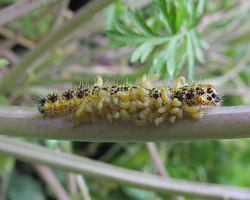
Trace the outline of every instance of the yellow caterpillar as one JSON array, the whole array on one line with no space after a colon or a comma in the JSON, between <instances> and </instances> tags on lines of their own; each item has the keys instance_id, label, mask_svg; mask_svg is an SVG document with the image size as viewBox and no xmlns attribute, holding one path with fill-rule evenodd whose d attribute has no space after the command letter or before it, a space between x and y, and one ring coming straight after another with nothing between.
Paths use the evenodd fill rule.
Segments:
<instances>
[{"instance_id":1,"label":"yellow caterpillar","mask_svg":"<svg viewBox=\"0 0 250 200\"><path fill-rule=\"evenodd\" d=\"M100 120L104 120L110 123L113 123L121 121L130 121L135 122L136 125L143 125L151 122L157 126L163 123L174 123L178 119L183 118L183 112L189 113L193 118L200 119L208 108L218 106L221 100L213 85L209 84L192 84L190 85L186 82L184 77L177 78L172 88L163 86L158 88L152 87L152 82L158 78L158 74L155 74L149 77L143 76L138 85L126 84L122 85L108 84L104 85L102 78L98 75L96 82L93 86L87 87L80 85L78 87L61 92L56 92L48 94L46 97L41 97L37 98L39 102L38 108L39 112L45 116L56 117L67 117L74 120L74 127L81 125L83 123L95 122Z\"/></svg>"}]
</instances>

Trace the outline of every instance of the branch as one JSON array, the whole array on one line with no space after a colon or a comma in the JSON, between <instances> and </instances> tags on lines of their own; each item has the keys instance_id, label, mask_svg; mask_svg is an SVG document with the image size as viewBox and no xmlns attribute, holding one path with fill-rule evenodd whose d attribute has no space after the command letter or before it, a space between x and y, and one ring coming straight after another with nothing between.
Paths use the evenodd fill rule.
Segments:
<instances>
[{"instance_id":1,"label":"branch","mask_svg":"<svg viewBox=\"0 0 250 200\"><path fill-rule=\"evenodd\" d=\"M129 141L134 142L161 141L159 142L170 141L205 140L206 139L228 139L245 138L250 137L250 106L226 107L219 107L209 111L201 120L196 120L190 117L185 117L173 124L167 124L166 127L156 127L153 123L145 126L136 126L132 123L127 123L123 122L115 124L109 124L104 122L100 122L81 126L73 129L73 122L65 119L57 118L42 118L42 117L35 108L8 106L0 106L0 134L4 135L48 139L80 141L122 142Z\"/></svg>"},{"instance_id":2,"label":"branch","mask_svg":"<svg viewBox=\"0 0 250 200\"><path fill-rule=\"evenodd\" d=\"M56 199L61 200L70 200L70 198L66 191L63 187L62 185L56 177L51 169L45 166L41 165L34 165L35 169L40 176L46 184L54 193L56 197Z\"/></svg>"},{"instance_id":3,"label":"branch","mask_svg":"<svg viewBox=\"0 0 250 200\"><path fill-rule=\"evenodd\" d=\"M234 199L241 200L250 199L250 190L242 188L227 186L222 186L215 184L201 183L190 181L186 181L169 178L165 178L158 176L132 170L125 169L96 161L90 159L59 152L53 152L53 151L40 146L2 136L0 136L0 152L4 154L11 155L22 160L38 164L47 165L51 167L56 167L63 170L70 171L98 179L116 182L117 183L155 191L164 194L183 195L207 198L212 199Z\"/></svg>"},{"instance_id":4,"label":"branch","mask_svg":"<svg viewBox=\"0 0 250 200\"><path fill-rule=\"evenodd\" d=\"M163 162L157 150L156 144L152 142L147 142L146 145L147 148L152 160L153 160L153 162L156 168L158 173L163 177L169 177L168 171L167 171Z\"/></svg>"},{"instance_id":5,"label":"branch","mask_svg":"<svg viewBox=\"0 0 250 200\"><path fill-rule=\"evenodd\" d=\"M78 185L78 186L81 192L83 200L91 200L91 199L88 188L84 179L82 175L78 174L75 175Z\"/></svg>"}]
</instances>

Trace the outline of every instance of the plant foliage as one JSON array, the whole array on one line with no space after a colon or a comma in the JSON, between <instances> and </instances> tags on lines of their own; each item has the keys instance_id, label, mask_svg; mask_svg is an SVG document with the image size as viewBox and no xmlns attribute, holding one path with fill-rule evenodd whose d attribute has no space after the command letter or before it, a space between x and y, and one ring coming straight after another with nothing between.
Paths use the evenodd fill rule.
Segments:
<instances>
[{"instance_id":1,"label":"plant foliage","mask_svg":"<svg viewBox=\"0 0 250 200\"><path fill-rule=\"evenodd\" d=\"M193 69L196 60L201 63L204 63L202 48L207 46L205 42L197 30L197 27L205 9L206 4L205 0L196 1L192 0L179 0L175 1L169 0L154 0L150 9L147 16L138 10L133 11L128 9L126 17L116 17L112 28L107 34L113 47L121 47L129 45L134 45L136 47L131 58L131 62L139 61L143 63L149 60L151 65L149 72L150 74L159 72L166 77L171 78L176 78L187 62L188 68L188 76L191 80L193 76Z\"/></svg>"}]
</instances>

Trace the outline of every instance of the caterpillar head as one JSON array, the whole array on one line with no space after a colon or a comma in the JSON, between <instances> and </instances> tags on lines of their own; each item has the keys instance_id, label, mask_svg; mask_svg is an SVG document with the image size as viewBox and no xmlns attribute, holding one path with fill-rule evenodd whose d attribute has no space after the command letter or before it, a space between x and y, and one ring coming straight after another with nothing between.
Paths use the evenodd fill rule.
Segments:
<instances>
[{"instance_id":1,"label":"caterpillar head","mask_svg":"<svg viewBox=\"0 0 250 200\"><path fill-rule=\"evenodd\" d=\"M36 97L34 98L38 103L38 110L41 114L45 115L43 114L47 114L46 113L44 109L44 105L46 101L46 98L42 97Z\"/></svg>"},{"instance_id":2,"label":"caterpillar head","mask_svg":"<svg viewBox=\"0 0 250 200\"><path fill-rule=\"evenodd\" d=\"M178 89L178 91L175 91L174 99L175 98L177 98L189 106L196 106L215 107L219 105L221 101L220 96L218 95L214 86L210 84L200 85L195 84L191 85L187 85Z\"/></svg>"},{"instance_id":3,"label":"caterpillar head","mask_svg":"<svg viewBox=\"0 0 250 200\"><path fill-rule=\"evenodd\" d=\"M214 86L210 84L205 84L205 85L201 87L201 89L204 93L205 94L201 94L197 96L197 100L198 104L201 104L205 106L218 106L220 104L221 100L220 96L218 95Z\"/></svg>"}]
</instances>

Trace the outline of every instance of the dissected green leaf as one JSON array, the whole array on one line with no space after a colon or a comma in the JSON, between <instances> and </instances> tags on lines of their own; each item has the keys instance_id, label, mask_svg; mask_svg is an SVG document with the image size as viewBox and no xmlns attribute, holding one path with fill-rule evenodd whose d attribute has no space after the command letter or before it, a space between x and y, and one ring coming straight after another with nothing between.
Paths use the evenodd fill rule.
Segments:
<instances>
[{"instance_id":1,"label":"dissected green leaf","mask_svg":"<svg viewBox=\"0 0 250 200\"><path fill-rule=\"evenodd\" d=\"M153 43L147 42L142 44L133 52L132 58L131 56L131 62L134 62L140 59L141 62L143 63L149 54L150 54L154 47L155 46L151 44Z\"/></svg>"},{"instance_id":2,"label":"dissected green leaf","mask_svg":"<svg viewBox=\"0 0 250 200\"><path fill-rule=\"evenodd\" d=\"M113 19L116 19L116 13L117 15L116 8L116 4L114 3L115 4L111 4L108 9L108 11L109 15L107 16L106 23L106 28L107 30L111 30L113 27L113 25L115 20Z\"/></svg>"},{"instance_id":3,"label":"dissected green leaf","mask_svg":"<svg viewBox=\"0 0 250 200\"><path fill-rule=\"evenodd\" d=\"M186 60L187 58L187 53L186 52L183 54L182 55L179 62L178 62L176 67L175 70L175 77L177 77L183 68Z\"/></svg>"},{"instance_id":4,"label":"dissected green leaf","mask_svg":"<svg viewBox=\"0 0 250 200\"><path fill-rule=\"evenodd\" d=\"M131 21L135 26L138 30L138 31L144 35L154 35L154 33L152 31L147 25L143 19L139 11L137 10L135 11L135 15L129 8L128 13L128 15L131 20Z\"/></svg>"},{"instance_id":5,"label":"dissected green leaf","mask_svg":"<svg viewBox=\"0 0 250 200\"><path fill-rule=\"evenodd\" d=\"M150 35L156 35L158 34L154 33L152 29L146 24L145 19L142 18L144 17L142 17L140 12L137 10L135 12L135 18L137 23L141 30L143 30L144 33Z\"/></svg>"},{"instance_id":6,"label":"dissected green leaf","mask_svg":"<svg viewBox=\"0 0 250 200\"><path fill-rule=\"evenodd\" d=\"M169 43L167 51L168 55L167 56L167 68L169 76L172 78L174 77L174 73L176 65L176 51L178 39L177 37L174 37Z\"/></svg>"},{"instance_id":7,"label":"dissected green leaf","mask_svg":"<svg viewBox=\"0 0 250 200\"><path fill-rule=\"evenodd\" d=\"M128 17L126 19L130 20L123 24L118 22L114 26L114 31L109 31L107 34L112 41L113 47L120 47L128 45L134 45L137 47L132 55L131 60L132 62L139 61L144 62L152 58L152 65L150 69L150 73L163 72L165 76L172 78L178 74L185 64L185 62L188 62L188 69L189 79L192 79L194 64L196 59L201 63L205 63L203 56L202 47L203 49L205 43L196 30L197 23L201 17L204 11L206 0L197 3L192 0L188 1L178 0L174 1L164 0L154 0L154 6L152 9L156 11L150 19L150 15L144 17L140 11L136 10L133 12L129 9L127 13Z\"/></svg>"},{"instance_id":8,"label":"dissected green leaf","mask_svg":"<svg viewBox=\"0 0 250 200\"><path fill-rule=\"evenodd\" d=\"M190 16L192 16L194 12L194 1L186 1L186 5L187 11Z\"/></svg>"},{"instance_id":9,"label":"dissected green leaf","mask_svg":"<svg viewBox=\"0 0 250 200\"><path fill-rule=\"evenodd\" d=\"M193 44L194 48L194 52L195 56L200 63L204 64L205 62L204 57L203 59L203 54L201 48L200 39L198 37L197 32L196 34L194 30L192 30L191 32L190 30L190 34Z\"/></svg>"},{"instance_id":10,"label":"dissected green leaf","mask_svg":"<svg viewBox=\"0 0 250 200\"><path fill-rule=\"evenodd\" d=\"M170 18L170 24L174 35L175 33L176 35L176 10L175 1L168 1L170 8L169 14Z\"/></svg>"},{"instance_id":11,"label":"dissected green leaf","mask_svg":"<svg viewBox=\"0 0 250 200\"><path fill-rule=\"evenodd\" d=\"M112 43L113 47L120 47L128 45L139 44L144 42L148 40L147 39L146 37L143 37L139 35L134 34L134 33L130 35L126 35L112 31L108 31L107 33L108 37L112 38Z\"/></svg>"},{"instance_id":12,"label":"dissected green leaf","mask_svg":"<svg viewBox=\"0 0 250 200\"><path fill-rule=\"evenodd\" d=\"M205 8L206 1L204 0L199 0L198 3L197 8L196 6L195 14L197 19L201 18Z\"/></svg>"},{"instance_id":13,"label":"dissected green leaf","mask_svg":"<svg viewBox=\"0 0 250 200\"><path fill-rule=\"evenodd\" d=\"M192 44L191 35L189 31L187 34L187 45L188 61L188 78L191 80L193 76L194 60L194 54Z\"/></svg>"},{"instance_id":14,"label":"dissected green leaf","mask_svg":"<svg viewBox=\"0 0 250 200\"><path fill-rule=\"evenodd\" d=\"M167 8L166 1L164 0L156 0L156 4L158 4L158 9L159 7L160 15L161 13L163 17L162 18L167 30L171 35L173 31L172 30L170 25L169 18L170 18L168 12L167 13Z\"/></svg>"}]
</instances>

